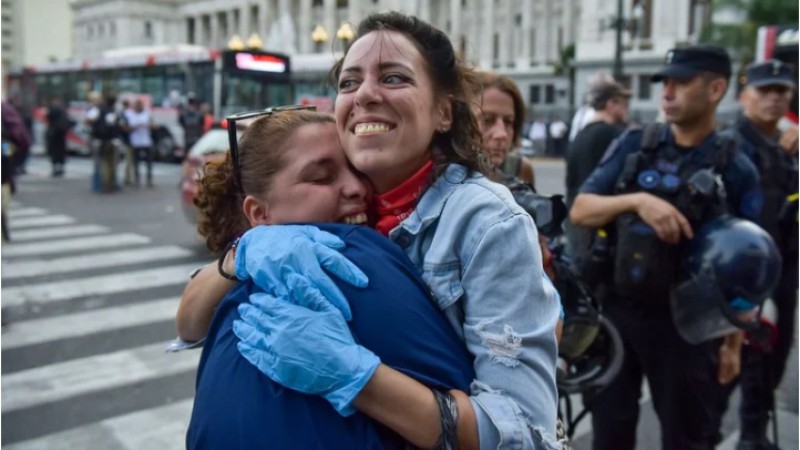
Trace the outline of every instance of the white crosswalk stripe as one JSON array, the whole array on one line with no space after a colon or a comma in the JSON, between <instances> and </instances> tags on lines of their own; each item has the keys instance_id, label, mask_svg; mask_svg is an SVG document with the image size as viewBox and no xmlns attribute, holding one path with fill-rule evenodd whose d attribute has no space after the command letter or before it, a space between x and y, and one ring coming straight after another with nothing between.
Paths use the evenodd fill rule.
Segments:
<instances>
[{"instance_id":1,"label":"white crosswalk stripe","mask_svg":"<svg viewBox=\"0 0 800 450\"><path fill-rule=\"evenodd\" d=\"M136 450L147 449L172 450L181 450L185 448L186 419L191 413L193 400L184 400L169 405L107 419L100 422L45 436L4 446L4 450L54 450L101 449Z\"/></svg>"},{"instance_id":2,"label":"white crosswalk stripe","mask_svg":"<svg viewBox=\"0 0 800 450\"><path fill-rule=\"evenodd\" d=\"M23 217L15 219L9 219L8 229L13 230L22 229L32 227L36 227L73 224L77 222L75 218L65 215L50 215L46 216L39 216Z\"/></svg>"},{"instance_id":3,"label":"white crosswalk stripe","mask_svg":"<svg viewBox=\"0 0 800 450\"><path fill-rule=\"evenodd\" d=\"M27 208L18 208L10 210L8 216L9 219L34 216L42 216L47 214L47 211L45 209L33 207L29 207Z\"/></svg>"},{"instance_id":4,"label":"white crosswalk stripe","mask_svg":"<svg viewBox=\"0 0 800 450\"><path fill-rule=\"evenodd\" d=\"M121 274L103 275L64 281L37 284L29 286L2 288L2 305L6 307L17 306L28 303L33 304L42 304L68 300L73 298L97 295L105 295L177 284L185 284L189 273L199 265L195 263L153 269L139 270Z\"/></svg>"},{"instance_id":5,"label":"white crosswalk stripe","mask_svg":"<svg viewBox=\"0 0 800 450\"><path fill-rule=\"evenodd\" d=\"M79 336L84 336L96 333L173 319L179 302L179 298L169 298L117 307L106 308L48 318L17 322L13 323L3 330L2 339L2 349L6 350Z\"/></svg>"},{"instance_id":6,"label":"white crosswalk stripe","mask_svg":"<svg viewBox=\"0 0 800 450\"><path fill-rule=\"evenodd\" d=\"M3 375L1 382L3 394L2 413L61 400L90 392L125 386L148 379L162 377L194 369L199 359L199 352L193 351L170 353L164 352L164 344L160 342L152 345L63 362Z\"/></svg>"},{"instance_id":7,"label":"white crosswalk stripe","mask_svg":"<svg viewBox=\"0 0 800 450\"><path fill-rule=\"evenodd\" d=\"M174 338L174 321L180 295L191 271L208 261L190 249L173 245L154 245L150 237L117 231L103 225L84 223L74 217L14 202L8 216L12 240L2 244L2 285L0 303L3 309L2 346L4 365L0 382L2 393L3 449L154 449L177 450L185 447L185 435L193 403L192 382L201 351L195 350L166 354L165 345ZM97 404L97 399L111 395L116 399L113 407ZM176 382L185 387L177 397L169 393ZM88 419L71 417L78 411L97 410L103 413L84 413ZM49 419L37 417L42 414L53 414Z\"/></svg>"},{"instance_id":8,"label":"white crosswalk stripe","mask_svg":"<svg viewBox=\"0 0 800 450\"><path fill-rule=\"evenodd\" d=\"M160 246L129 250L123 250L115 252L109 252L51 259L40 259L15 262L3 268L3 279L12 279L26 277L48 275L84 270L114 267L140 263L161 261L171 259L186 257L192 255L192 251L176 246Z\"/></svg>"},{"instance_id":9,"label":"white crosswalk stripe","mask_svg":"<svg viewBox=\"0 0 800 450\"><path fill-rule=\"evenodd\" d=\"M13 242L6 244L3 249L3 256L8 257L15 257L34 256L109 248L135 244L145 244L150 242L150 238L132 233L121 233L121 234L84 237L66 240L61 240L54 242L34 242L17 244Z\"/></svg>"},{"instance_id":10,"label":"white crosswalk stripe","mask_svg":"<svg viewBox=\"0 0 800 450\"><path fill-rule=\"evenodd\" d=\"M12 237L12 243L17 243L29 241L37 241L62 238L104 233L109 231L108 227L90 224L84 225L61 226L51 227L44 227L22 230L16 230Z\"/></svg>"}]
</instances>

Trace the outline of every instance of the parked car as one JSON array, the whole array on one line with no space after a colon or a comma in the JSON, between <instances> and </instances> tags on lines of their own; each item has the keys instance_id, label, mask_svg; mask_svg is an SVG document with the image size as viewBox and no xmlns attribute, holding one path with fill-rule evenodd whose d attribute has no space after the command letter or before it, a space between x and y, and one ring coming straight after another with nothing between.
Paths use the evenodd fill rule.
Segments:
<instances>
[{"instance_id":1,"label":"parked car","mask_svg":"<svg viewBox=\"0 0 800 450\"><path fill-rule=\"evenodd\" d=\"M206 162L224 159L229 147L227 129L220 127L211 129L202 136L190 150L182 164L182 175L180 185L182 207L185 216L190 223L197 223L197 209L194 202L199 186L198 181L202 176Z\"/></svg>"}]
</instances>

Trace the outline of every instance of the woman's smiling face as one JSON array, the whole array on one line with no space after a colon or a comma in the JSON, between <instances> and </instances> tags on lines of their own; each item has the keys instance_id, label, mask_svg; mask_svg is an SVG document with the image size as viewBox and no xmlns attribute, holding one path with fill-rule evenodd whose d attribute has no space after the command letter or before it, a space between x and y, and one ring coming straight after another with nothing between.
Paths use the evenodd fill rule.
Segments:
<instances>
[{"instance_id":1,"label":"woman's smiling face","mask_svg":"<svg viewBox=\"0 0 800 450\"><path fill-rule=\"evenodd\" d=\"M335 127L332 122L303 125L296 130L286 144L284 167L274 175L269 187L262 197L267 213L265 223L274 224L282 224L296 222L339 222L357 224L366 222L366 202L367 190L365 185L351 169L339 144Z\"/></svg>"},{"instance_id":2,"label":"woman's smiling face","mask_svg":"<svg viewBox=\"0 0 800 450\"><path fill-rule=\"evenodd\" d=\"M440 129L449 129L451 122L450 106L445 97L437 99L436 90L425 60L410 38L397 31L374 31L355 41L349 50L343 62L338 82L339 91L335 105L335 113L340 139L348 158L355 168L365 174L373 183L378 193L383 193L397 186L416 172L430 159L430 145L435 132Z\"/></svg>"}]
</instances>

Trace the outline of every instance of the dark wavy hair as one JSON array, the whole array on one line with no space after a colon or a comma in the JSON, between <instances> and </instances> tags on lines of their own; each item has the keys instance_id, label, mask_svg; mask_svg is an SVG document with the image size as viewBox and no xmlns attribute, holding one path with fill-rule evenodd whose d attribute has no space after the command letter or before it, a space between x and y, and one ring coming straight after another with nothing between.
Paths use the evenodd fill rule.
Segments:
<instances>
[{"instance_id":1,"label":"dark wavy hair","mask_svg":"<svg viewBox=\"0 0 800 450\"><path fill-rule=\"evenodd\" d=\"M199 181L199 190L194 202L199 211L197 229L211 251L217 253L224 249L226 245L250 227L249 223L242 210L242 203L246 195L260 196L269 189L275 174L284 168L288 141L297 129L305 125L330 123L335 124L335 119L331 115L310 111L284 111L270 116L261 117L248 126L238 142L239 165L241 182L244 194L237 190L234 179L234 170L231 154L227 153L225 159L206 163L203 175Z\"/></svg>"},{"instance_id":2,"label":"dark wavy hair","mask_svg":"<svg viewBox=\"0 0 800 450\"><path fill-rule=\"evenodd\" d=\"M370 14L359 23L354 42L372 32L393 31L399 32L408 37L418 50L424 59L428 74L433 81L436 95L448 96L452 107L453 121L448 132L436 132L432 138L431 150L437 149L432 155L435 167L434 176L439 176L450 162L465 165L468 169L486 174L490 173L490 165L487 158L481 150L482 140L476 119L472 113L470 106L473 101L473 92L471 87L474 83L475 72L464 64L456 54L448 36L440 30L416 17L394 11L390 12ZM329 81L334 88L338 89L338 81L347 50L345 56L336 62L330 72Z\"/></svg>"}]
</instances>

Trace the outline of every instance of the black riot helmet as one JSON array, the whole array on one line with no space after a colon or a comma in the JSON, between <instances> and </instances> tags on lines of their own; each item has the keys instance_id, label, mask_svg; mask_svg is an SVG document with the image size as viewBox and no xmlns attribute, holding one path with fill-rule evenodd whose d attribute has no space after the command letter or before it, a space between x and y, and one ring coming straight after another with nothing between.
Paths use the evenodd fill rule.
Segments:
<instances>
[{"instance_id":1,"label":"black riot helmet","mask_svg":"<svg viewBox=\"0 0 800 450\"><path fill-rule=\"evenodd\" d=\"M568 356L561 352L557 369L556 380L558 389L567 394L581 393L601 389L609 384L616 376L621 368L623 360L623 344L619 332L610 321L599 314L596 319L596 332L590 343L580 354ZM569 333L568 329L570 325L569 312L565 317L564 331L562 335L562 342Z\"/></svg>"},{"instance_id":2,"label":"black riot helmet","mask_svg":"<svg viewBox=\"0 0 800 450\"><path fill-rule=\"evenodd\" d=\"M670 302L673 319L679 333L687 342L695 344L726 335L738 329L750 330L757 327L762 304L772 293L779 279L782 264L779 251L768 233L752 222L724 215L707 223L697 232L689 243L681 280L672 287L670 294Z\"/></svg>"},{"instance_id":3,"label":"black riot helmet","mask_svg":"<svg viewBox=\"0 0 800 450\"><path fill-rule=\"evenodd\" d=\"M604 387L616 376L622 364L623 348L621 337L613 324L602 316L600 304L581 280L564 250L564 238L552 240L550 248L553 255L553 268L555 272L554 284L561 297L564 313L564 320L561 338L558 348L559 352L559 364L557 370L557 385L560 391L569 394L594 390Z\"/></svg>"}]
</instances>

